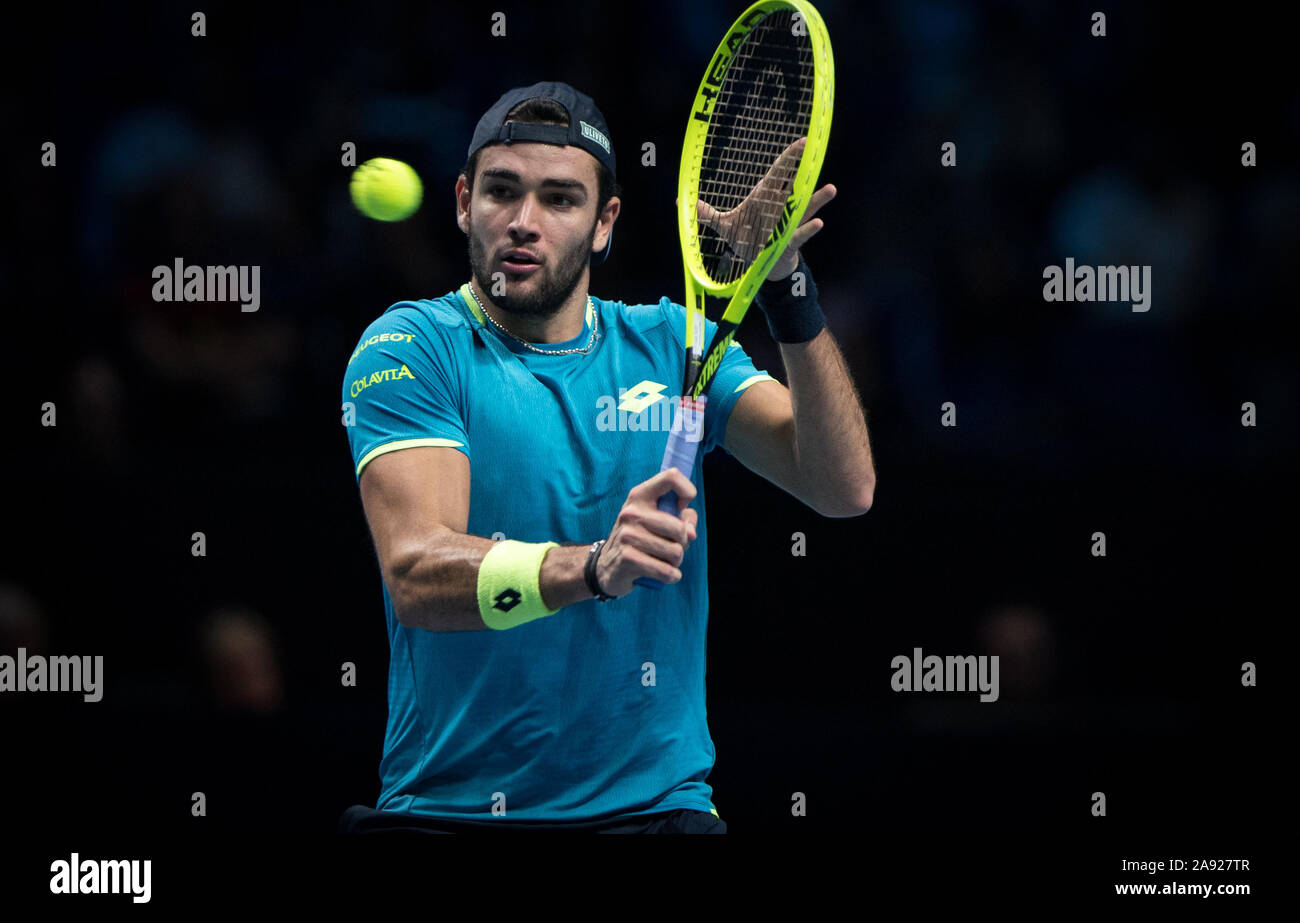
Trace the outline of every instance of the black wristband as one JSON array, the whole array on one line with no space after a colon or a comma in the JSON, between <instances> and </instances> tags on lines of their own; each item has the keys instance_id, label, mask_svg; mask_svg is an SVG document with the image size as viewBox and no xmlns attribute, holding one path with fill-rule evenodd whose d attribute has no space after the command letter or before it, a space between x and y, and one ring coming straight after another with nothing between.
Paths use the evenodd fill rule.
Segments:
<instances>
[{"instance_id":1,"label":"black wristband","mask_svg":"<svg viewBox=\"0 0 1300 923\"><path fill-rule=\"evenodd\" d=\"M593 544L587 558L584 570L585 581L589 589L601 603L618 597L604 593L600 588L596 574L596 564L601 550L606 540L602 539Z\"/></svg>"},{"instance_id":2,"label":"black wristband","mask_svg":"<svg viewBox=\"0 0 1300 923\"><path fill-rule=\"evenodd\" d=\"M819 304L817 288L804 257L800 254L798 265L790 277L779 280L767 280L760 287L754 301L764 313L773 339L779 343L794 344L808 342L817 336L825 326L825 318ZM804 294L794 294L795 282L794 274L803 273L800 281L804 287Z\"/></svg>"}]
</instances>

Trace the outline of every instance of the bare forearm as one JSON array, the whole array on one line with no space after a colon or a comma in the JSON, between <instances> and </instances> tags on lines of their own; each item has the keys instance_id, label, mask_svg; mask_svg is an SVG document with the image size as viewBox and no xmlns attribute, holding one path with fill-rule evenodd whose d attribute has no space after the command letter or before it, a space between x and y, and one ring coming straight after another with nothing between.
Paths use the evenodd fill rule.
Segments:
<instances>
[{"instance_id":1,"label":"bare forearm","mask_svg":"<svg viewBox=\"0 0 1300 923\"><path fill-rule=\"evenodd\" d=\"M445 530L436 534L428 549L407 556L386 578L400 622L407 627L417 627L436 632L487 630L479 611L477 596L478 575L482 560L495 543L490 539ZM558 609L592 597L582 574L589 545L568 545L550 549L543 560L539 578L542 599L549 608Z\"/></svg>"},{"instance_id":2,"label":"bare forearm","mask_svg":"<svg viewBox=\"0 0 1300 923\"><path fill-rule=\"evenodd\" d=\"M798 344L780 344L793 407L795 457L800 476L809 496L817 498L813 506L830 516L848 516L862 514L871 505L875 483L875 474L864 411L850 372L829 329L823 329L813 340Z\"/></svg>"}]
</instances>

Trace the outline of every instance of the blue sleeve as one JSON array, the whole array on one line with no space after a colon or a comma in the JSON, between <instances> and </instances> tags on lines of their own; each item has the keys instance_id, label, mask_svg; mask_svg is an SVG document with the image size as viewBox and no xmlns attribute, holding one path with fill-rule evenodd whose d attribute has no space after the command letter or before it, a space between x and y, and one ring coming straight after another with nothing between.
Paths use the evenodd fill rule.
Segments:
<instances>
[{"instance_id":1,"label":"blue sleeve","mask_svg":"<svg viewBox=\"0 0 1300 923\"><path fill-rule=\"evenodd\" d=\"M416 305L393 308L371 323L361 337L346 369L342 394L344 418L358 482L365 465L384 452L425 445L456 447L472 460L467 434L463 379L446 332L425 316Z\"/></svg>"},{"instance_id":2,"label":"blue sleeve","mask_svg":"<svg viewBox=\"0 0 1300 923\"><path fill-rule=\"evenodd\" d=\"M765 371L758 370L740 344L733 338L708 389L705 416L705 429L700 449L705 455L715 447L724 447L726 426L733 409L744 390L760 380L777 380ZM686 308L665 298L661 302L669 318L670 325L679 348L684 356ZM705 346L711 341L717 329L717 323L706 319Z\"/></svg>"}]
</instances>

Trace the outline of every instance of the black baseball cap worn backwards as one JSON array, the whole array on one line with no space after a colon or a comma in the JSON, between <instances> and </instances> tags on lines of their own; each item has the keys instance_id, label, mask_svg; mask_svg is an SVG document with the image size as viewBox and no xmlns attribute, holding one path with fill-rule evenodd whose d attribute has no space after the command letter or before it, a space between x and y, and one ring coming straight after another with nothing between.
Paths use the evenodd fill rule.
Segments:
<instances>
[{"instance_id":1,"label":"black baseball cap worn backwards","mask_svg":"<svg viewBox=\"0 0 1300 923\"><path fill-rule=\"evenodd\" d=\"M467 158L483 147L492 144L531 141L563 146L577 146L589 152L617 178L616 160L604 117L591 98L563 82L541 82L506 92L479 120L468 151ZM549 99L561 105L569 114L569 126L514 122L506 122L506 116L516 105L534 98Z\"/></svg>"},{"instance_id":2,"label":"black baseball cap worn backwards","mask_svg":"<svg viewBox=\"0 0 1300 923\"><path fill-rule=\"evenodd\" d=\"M576 146L588 152L616 178L616 160L605 119L591 98L563 82L539 82L527 87L515 88L505 93L479 120L468 150L467 159L484 147L495 143L536 142L564 146ZM506 121L507 114L518 104L534 98L550 99L563 107L569 115L569 126ZM612 240L612 232L605 252L593 256L593 263L602 262L608 254Z\"/></svg>"}]
</instances>

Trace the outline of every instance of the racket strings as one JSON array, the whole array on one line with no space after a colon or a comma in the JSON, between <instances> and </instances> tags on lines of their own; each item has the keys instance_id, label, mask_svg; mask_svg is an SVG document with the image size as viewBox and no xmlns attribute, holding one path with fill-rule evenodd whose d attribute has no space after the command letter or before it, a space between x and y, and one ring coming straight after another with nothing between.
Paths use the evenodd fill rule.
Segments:
<instances>
[{"instance_id":1,"label":"racket strings","mask_svg":"<svg viewBox=\"0 0 1300 923\"><path fill-rule=\"evenodd\" d=\"M733 56L714 104L702 156L699 197L716 211L719 227L700 226L700 252L707 274L722 285L739 278L765 248L781 218L801 157L792 156L778 166L782 154L798 139L806 136L813 110L814 68L811 43L806 35L796 35L791 10L771 15L751 30Z\"/></svg>"}]
</instances>

